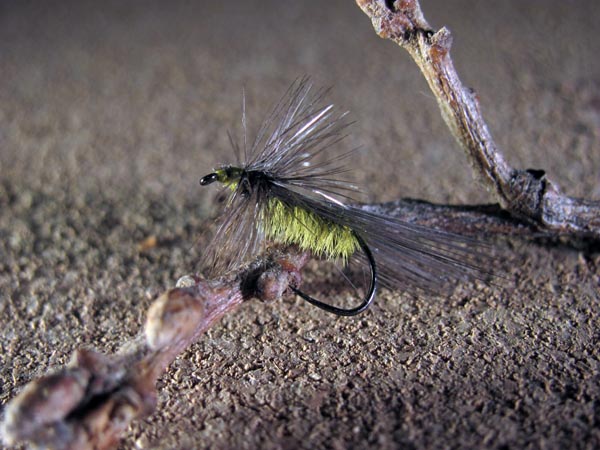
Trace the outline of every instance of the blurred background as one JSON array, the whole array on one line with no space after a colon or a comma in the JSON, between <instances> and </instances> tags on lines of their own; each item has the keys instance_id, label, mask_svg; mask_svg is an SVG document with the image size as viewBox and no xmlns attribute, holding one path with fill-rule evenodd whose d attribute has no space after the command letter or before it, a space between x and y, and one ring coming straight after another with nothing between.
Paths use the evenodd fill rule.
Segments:
<instances>
[{"instance_id":1,"label":"blurred background","mask_svg":"<svg viewBox=\"0 0 600 450\"><path fill-rule=\"evenodd\" d=\"M74 348L84 345L111 352L137 333L150 301L182 275L193 272L201 253L196 244L214 211L214 190L199 188L198 178L232 157L226 130L240 132L242 89L246 91L250 130L254 127L295 78L309 74L316 85L334 87L330 99L356 121L346 145L361 148L353 162L367 201L378 202L410 197L445 203L484 203L496 201L473 178L467 161L444 125L424 79L405 51L375 35L369 19L349 0L264 1L4 1L0 3L0 402L4 404L30 379L66 362ZM598 442L598 302L598 262L568 249L529 249L513 294L477 292L443 302L415 299L403 293L382 293L372 311L355 320L335 319L292 299L272 305L248 304L228 318L174 365L161 386L160 411L147 421L136 424L122 448L221 448L356 447L535 446ZM600 19L600 8L595 1L532 0L499 2L423 0L424 15L434 29L447 25L454 37L452 57L463 82L477 91L486 122L509 163L515 167L544 169L569 195L600 199L600 40L593 37ZM157 237L157 246L138 246L149 237Z\"/></svg>"},{"instance_id":2,"label":"blurred background","mask_svg":"<svg viewBox=\"0 0 600 450\"><path fill-rule=\"evenodd\" d=\"M352 1L323 2L233 1L119 2L1 2L0 46L2 145L0 152L3 177L31 184L66 183L76 188L121 189L125 186L189 196L205 195L197 187L197 177L230 153L226 130L239 130L242 88L247 90L250 121L256 126L267 110L297 76L310 75L318 86L333 86L332 101L351 112L357 122L347 146L361 145L360 175L372 200L389 200L405 196L452 202L491 201L473 184L469 169L441 120L434 100L423 78L405 52L375 36L368 20ZM594 30L598 12L594 2L555 2L551 8L541 1L483 4L465 1L431 2L422 5L432 27L448 26L454 35L453 59L464 83L478 92L491 131L515 167L544 167L571 195L599 196L597 177L600 154L593 146L598 132L597 114L598 40L586 38L586 30Z\"/></svg>"}]
</instances>

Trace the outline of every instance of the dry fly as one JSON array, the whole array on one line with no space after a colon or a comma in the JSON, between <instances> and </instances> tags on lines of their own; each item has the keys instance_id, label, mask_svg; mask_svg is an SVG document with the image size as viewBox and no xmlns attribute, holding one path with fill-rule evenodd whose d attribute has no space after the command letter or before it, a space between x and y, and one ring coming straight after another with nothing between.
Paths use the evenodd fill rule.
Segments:
<instances>
[{"instance_id":1,"label":"dry fly","mask_svg":"<svg viewBox=\"0 0 600 450\"><path fill-rule=\"evenodd\" d=\"M245 99L242 113L243 141L241 146L229 137L240 161L233 165L223 165L199 180L202 186L218 181L228 189L228 198L215 236L205 255L213 272L227 269L256 255L267 242L295 245L325 259L339 259L345 262L353 256L369 269L369 287L360 305L346 310L318 300L293 287L295 293L316 306L339 315L354 315L366 310L374 299L378 283L391 289L418 290L437 293L443 292L445 287L458 281L485 277L486 273L475 261L480 260L482 247L479 241L407 222L361 209L351 197L356 188L341 176L350 171L344 163L350 153L333 154L333 148L344 137L349 125L345 112L338 112L334 106L325 102L326 90L313 89L309 79L303 78L295 81L266 117L251 144L247 140Z\"/></svg>"}]
</instances>

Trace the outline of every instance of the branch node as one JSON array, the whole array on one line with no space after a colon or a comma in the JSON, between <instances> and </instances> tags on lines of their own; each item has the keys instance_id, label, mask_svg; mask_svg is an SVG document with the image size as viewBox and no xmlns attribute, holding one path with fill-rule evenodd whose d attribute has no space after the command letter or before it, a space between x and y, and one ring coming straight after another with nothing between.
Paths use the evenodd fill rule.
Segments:
<instances>
[{"instance_id":1,"label":"branch node","mask_svg":"<svg viewBox=\"0 0 600 450\"><path fill-rule=\"evenodd\" d=\"M526 170L515 170L512 175L508 184L509 192L507 196L510 200L508 207L513 213L526 220L538 221L541 217L540 209L547 186L547 179L544 171L536 169L528 169Z\"/></svg>"},{"instance_id":2,"label":"branch node","mask_svg":"<svg viewBox=\"0 0 600 450\"><path fill-rule=\"evenodd\" d=\"M450 50L453 42L452 33L445 27L444 27L434 33L434 32L430 30L423 30L425 37L427 38L429 33L429 39L430 43L434 46L434 50L438 53L439 57L446 57Z\"/></svg>"},{"instance_id":3,"label":"branch node","mask_svg":"<svg viewBox=\"0 0 600 450\"><path fill-rule=\"evenodd\" d=\"M153 350L157 350L173 343L177 340L191 338L195 332L197 326L204 314L204 303L198 299L198 289L193 287L173 289L159 296L149 308L145 328L145 333L148 346Z\"/></svg>"}]
</instances>

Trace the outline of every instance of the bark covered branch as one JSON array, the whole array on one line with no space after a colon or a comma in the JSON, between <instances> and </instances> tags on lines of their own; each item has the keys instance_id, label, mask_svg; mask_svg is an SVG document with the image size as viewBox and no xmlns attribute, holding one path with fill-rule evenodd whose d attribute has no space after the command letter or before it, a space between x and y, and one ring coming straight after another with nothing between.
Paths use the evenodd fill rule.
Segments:
<instances>
[{"instance_id":1,"label":"bark covered branch","mask_svg":"<svg viewBox=\"0 0 600 450\"><path fill-rule=\"evenodd\" d=\"M495 194L502 207L515 217L533 224L540 230L558 234L567 234L574 237L600 239L600 202L580 199L564 195L556 184L549 179L543 170L531 169L522 170L512 168L505 160L495 143L482 116L477 95L461 83L450 56L452 38L449 30L445 28L436 31L431 28L423 16L418 0L356 0L357 4L371 18L375 31L379 36L393 41L408 51L424 75L439 105L443 119L458 142L466 153L470 164L489 190Z\"/></svg>"},{"instance_id":2,"label":"bark covered branch","mask_svg":"<svg viewBox=\"0 0 600 450\"><path fill-rule=\"evenodd\" d=\"M33 381L7 405L2 430L4 442L9 445L25 440L42 448L78 450L87 449L101 450L114 448L131 422L149 415L156 407L156 382L167 366L225 314L235 309L246 299L257 298L263 301L270 301L280 298L289 287L300 284L300 270L308 259L308 254L295 251L282 252L276 250L267 256L256 260L252 265L228 276L210 281L191 276L179 281L179 286L160 295L149 308L144 329L138 338L128 343L115 355L105 355L95 351L78 349L67 367Z\"/></svg>"}]
</instances>

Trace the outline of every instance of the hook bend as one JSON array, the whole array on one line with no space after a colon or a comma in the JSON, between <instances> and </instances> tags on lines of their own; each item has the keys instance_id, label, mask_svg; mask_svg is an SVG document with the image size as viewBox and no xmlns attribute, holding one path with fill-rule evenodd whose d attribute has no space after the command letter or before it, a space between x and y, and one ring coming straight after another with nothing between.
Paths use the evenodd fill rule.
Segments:
<instances>
[{"instance_id":1,"label":"hook bend","mask_svg":"<svg viewBox=\"0 0 600 450\"><path fill-rule=\"evenodd\" d=\"M291 288L293 292L311 304L331 313L341 316L353 316L364 312L371 304L375 296L377 287L378 275L375 260L371 251L367 244L364 241L356 232L353 233L356 238L369 263L371 270L371 278L370 287L361 304L353 308L339 308L330 304L317 300L305 293L294 287Z\"/></svg>"}]
</instances>

